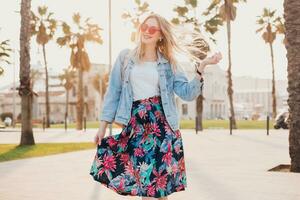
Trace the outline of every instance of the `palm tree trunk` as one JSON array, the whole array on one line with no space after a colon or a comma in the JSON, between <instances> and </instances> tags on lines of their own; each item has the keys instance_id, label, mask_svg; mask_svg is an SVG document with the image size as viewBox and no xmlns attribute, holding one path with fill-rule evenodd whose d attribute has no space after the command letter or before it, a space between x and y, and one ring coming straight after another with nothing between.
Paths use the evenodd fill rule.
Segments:
<instances>
[{"instance_id":1,"label":"palm tree trunk","mask_svg":"<svg viewBox=\"0 0 300 200\"><path fill-rule=\"evenodd\" d=\"M203 125L202 121L204 120L202 120L203 114L203 96L201 95L199 95L196 100L196 108L197 118L198 122L196 124L200 125L199 126L195 128L198 130L202 131L203 129Z\"/></svg>"},{"instance_id":2,"label":"palm tree trunk","mask_svg":"<svg viewBox=\"0 0 300 200\"><path fill-rule=\"evenodd\" d=\"M300 55L299 51L300 47L300 41L299 37L300 33L300 0L284 0L284 13L286 33L286 43L288 66L288 90L289 94L288 101L290 116L289 141L289 153L291 160L291 172L300 172L300 102L300 64Z\"/></svg>"},{"instance_id":3,"label":"palm tree trunk","mask_svg":"<svg viewBox=\"0 0 300 200\"><path fill-rule=\"evenodd\" d=\"M273 110L272 115L273 120L275 119L277 114L277 111L276 106L277 108L276 99L276 95L275 78L275 74L274 59L273 48L272 43L269 43L271 54L272 71L272 112Z\"/></svg>"},{"instance_id":4,"label":"palm tree trunk","mask_svg":"<svg viewBox=\"0 0 300 200\"><path fill-rule=\"evenodd\" d=\"M77 130L82 130L83 126L82 124L83 120L83 111L84 107L83 96L83 72L81 68L79 68L78 71L78 89L77 104L76 106L77 110L77 114L76 118L77 118L76 122L76 126Z\"/></svg>"},{"instance_id":5,"label":"palm tree trunk","mask_svg":"<svg viewBox=\"0 0 300 200\"><path fill-rule=\"evenodd\" d=\"M69 95L69 90L66 89L66 99L65 112L65 120L67 120L68 116L68 109Z\"/></svg>"},{"instance_id":6,"label":"palm tree trunk","mask_svg":"<svg viewBox=\"0 0 300 200\"><path fill-rule=\"evenodd\" d=\"M21 97L21 114L22 118L21 133L21 140L20 145L34 145L35 143L33 135L32 126L32 100L33 94L32 89L30 83L30 24L31 12L30 14L31 6L31 0L21 0L21 17L20 40L20 83L19 94Z\"/></svg>"},{"instance_id":7,"label":"palm tree trunk","mask_svg":"<svg viewBox=\"0 0 300 200\"><path fill-rule=\"evenodd\" d=\"M227 20L226 23L227 27L227 31L228 47L228 68L227 72L228 80L228 86L227 91L229 99L230 107L230 111L232 122L232 127L233 129L237 129L235 117L233 101L233 90L232 77L231 68L232 64L231 59L231 24L230 20Z\"/></svg>"},{"instance_id":8,"label":"palm tree trunk","mask_svg":"<svg viewBox=\"0 0 300 200\"><path fill-rule=\"evenodd\" d=\"M45 45L41 45L43 46L43 54L45 69L45 102L46 110L45 108L46 112L46 127L49 128L50 126L50 109L49 96L49 92L48 75L48 70L47 65L46 54Z\"/></svg>"}]
</instances>

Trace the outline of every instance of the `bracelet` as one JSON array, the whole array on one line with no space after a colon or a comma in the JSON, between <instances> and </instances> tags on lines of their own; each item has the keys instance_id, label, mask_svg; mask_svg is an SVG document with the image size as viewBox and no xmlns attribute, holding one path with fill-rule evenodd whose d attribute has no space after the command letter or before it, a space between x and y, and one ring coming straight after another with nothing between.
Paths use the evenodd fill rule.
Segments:
<instances>
[{"instance_id":1,"label":"bracelet","mask_svg":"<svg viewBox=\"0 0 300 200\"><path fill-rule=\"evenodd\" d=\"M196 72L201 76L202 76L202 73L201 72L197 70Z\"/></svg>"},{"instance_id":2,"label":"bracelet","mask_svg":"<svg viewBox=\"0 0 300 200\"><path fill-rule=\"evenodd\" d=\"M198 71L198 68L196 71L201 77L200 82L203 82L204 80L202 74L202 72Z\"/></svg>"}]
</instances>

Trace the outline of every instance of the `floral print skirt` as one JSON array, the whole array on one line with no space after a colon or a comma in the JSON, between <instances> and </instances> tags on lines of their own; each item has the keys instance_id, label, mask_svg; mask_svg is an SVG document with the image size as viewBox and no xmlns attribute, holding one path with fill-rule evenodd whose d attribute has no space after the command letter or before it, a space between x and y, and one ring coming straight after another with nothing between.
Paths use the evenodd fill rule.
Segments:
<instances>
[{"instance_id":1,"label":"floral print skirt","mask_svg":"<svg viewBox=\"0 0 300 200\"><path fill-rule=\"evenodd\" d=\"M97 181L121 195L141 196L145 196L158 198L166 196L172 193L184 190L187 185L186 178L185 164L183 146L181 134L179 130L173 131L166 120L163 110L160 96L153 96L148 98L137 100L133 102L130 121L118 134L104 137L97 145L96 153L90 171L90 175Z\"/></svg>"}]
</instances>

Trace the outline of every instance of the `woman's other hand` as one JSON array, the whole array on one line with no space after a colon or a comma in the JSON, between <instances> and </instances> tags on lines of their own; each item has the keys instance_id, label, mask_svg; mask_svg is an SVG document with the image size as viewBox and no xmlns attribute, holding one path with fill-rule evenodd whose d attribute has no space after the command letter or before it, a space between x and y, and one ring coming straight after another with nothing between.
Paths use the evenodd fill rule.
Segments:
<instances>
[{"instance_id":1,"label":"woman's other hand","mask_svg":"<svg viewBox=\"0 0 300 200\"><path fill-rule=\"evenodd\" d=\"M107 124L107 122L105 121L101 121L100 124L100 126L95 136L94 137L94 142L97 146L98 142L100 145L101 141L105 135Z\"/></svg>"}]
</instances>

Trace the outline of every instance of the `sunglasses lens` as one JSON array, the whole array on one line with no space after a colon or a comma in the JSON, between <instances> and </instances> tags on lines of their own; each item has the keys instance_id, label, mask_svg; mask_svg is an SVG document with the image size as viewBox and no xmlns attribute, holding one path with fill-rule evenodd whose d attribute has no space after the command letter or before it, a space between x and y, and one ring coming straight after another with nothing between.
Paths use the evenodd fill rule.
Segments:
<instances>
[{"instance_id":1,"label":"sunglasses lens","mask_svg":"<svg viewBox=\"0 0 300 200\"><path fill-rule=\"evenodd\" d=\"M147 30L148 26L147 24L142 24L141 27L141 31L144 32Z\"/></svg>"},{"instance_id":2,"label":"sunglasses lens","mask_svg":"<svg viewBox=\"0 0 300 200\"><path fill-rule=\"evenodd\" d=\"M148 29L149 34L154 34L156 32L156 28L152 26Z\"/></svg>"}]
</instances>

